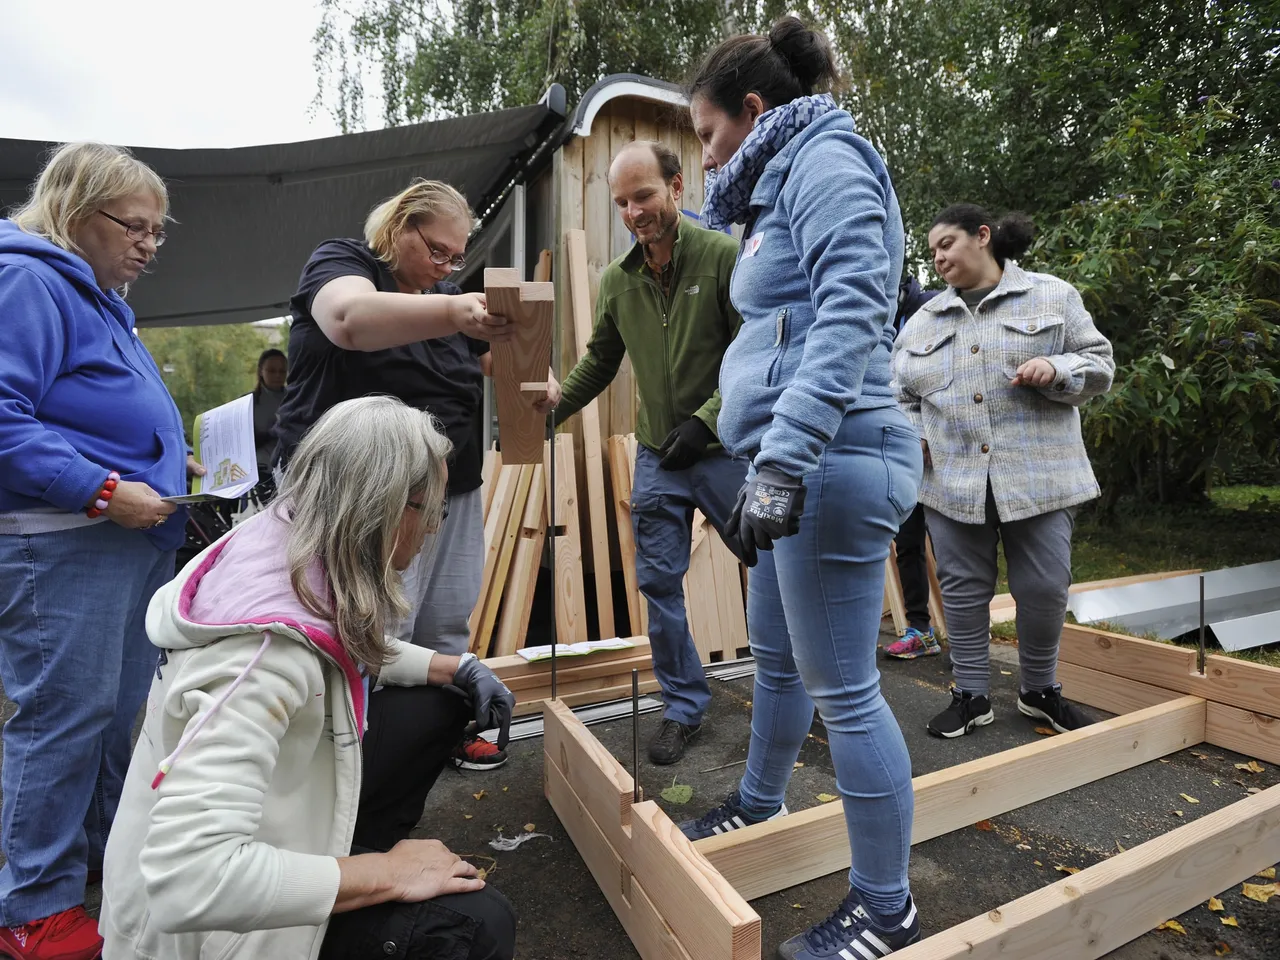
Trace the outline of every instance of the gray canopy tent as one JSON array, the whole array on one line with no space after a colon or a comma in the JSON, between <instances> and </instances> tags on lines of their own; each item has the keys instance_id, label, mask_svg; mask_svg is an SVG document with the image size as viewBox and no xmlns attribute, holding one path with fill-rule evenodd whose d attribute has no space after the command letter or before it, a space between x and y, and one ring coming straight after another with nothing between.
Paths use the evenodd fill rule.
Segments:
<instances>
[{"instance_id":1,"label":"gray canopy tent","mask_svg":"<svg viewBox=\"0 0 1280 960\"><path fill-rule=\"evenodd\" d=\"M564 89L555 84L536 105L395 128L301 142L227 149L181 149L135 148L135 154L159 172L171 190L170 242L161 250L151 274L131 291L130 302L141 326L234 323L284 315L301 268L314 247L326 238L357 235L370 208L417 177L445 180L464 192L484 221L492 218L525 171L553 148L566 115ZM56 144L0 138L0 210L22 203L39 168Z\"/></svg>"}]
</instances>

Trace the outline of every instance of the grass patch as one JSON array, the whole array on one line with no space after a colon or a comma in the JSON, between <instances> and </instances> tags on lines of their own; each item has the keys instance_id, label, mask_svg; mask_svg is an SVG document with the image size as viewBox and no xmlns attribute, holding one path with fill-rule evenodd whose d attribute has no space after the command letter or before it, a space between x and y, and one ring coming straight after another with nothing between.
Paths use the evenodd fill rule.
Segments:
<instances>
[{"instance_id":1,"label":"grass patch","mask_svg":"<svg viewBox=\"0 0 1280 960\"><path fill-rule=\"evenodd\" d=\"M1239 485L1218 488L1210 494L1212 502L1219 507L1237 510L1280 508L1280 486Z\"/></svg>"}]
</instances>

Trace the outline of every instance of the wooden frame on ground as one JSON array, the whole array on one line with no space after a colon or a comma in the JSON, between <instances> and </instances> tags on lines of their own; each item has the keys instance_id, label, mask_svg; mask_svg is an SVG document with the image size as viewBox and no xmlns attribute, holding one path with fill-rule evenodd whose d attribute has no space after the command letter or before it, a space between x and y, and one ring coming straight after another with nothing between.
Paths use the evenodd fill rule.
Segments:
<instances>
[{"instance_id":1,"label":"wooden frame on ground","mask_svg":"<svg viewBox=\"0 0 1280 960\"><path fill-rule=\"evenodd\" d=\"M835 802L692 844L654 802L633 803L633 778L561 701L545 701L545 794L643 960L760 960L761 921L747 901L849 867L850 857L842 806ZM1210 655L1202 676L1190 650L1084 627L1067 626L1062 637L1060 677L1069 698L1119 715L1092 726L915 778L914 844L1204 742L1280 764L1280 669ZM1280 786L1274 786L894 954L904 960L1092 960L1280 860Z\"/></svg>"}]
</instances>

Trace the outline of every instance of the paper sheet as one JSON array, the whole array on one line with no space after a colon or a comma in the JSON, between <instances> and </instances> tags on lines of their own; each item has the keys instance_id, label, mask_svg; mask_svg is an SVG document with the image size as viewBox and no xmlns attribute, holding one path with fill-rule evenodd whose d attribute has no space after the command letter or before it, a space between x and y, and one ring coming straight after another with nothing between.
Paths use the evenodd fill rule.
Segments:
<instances>
[{"instance_id":1,"label":"paper sheet","mask_svg":"<svg viewBox=\"0 0 1280 960\"><path fill-rule=\"evenodd\" d=\"M245 494L257 484L259 479L253 428L253 395L249 394L198 415L193 428L194 457L208 470L206 476L192 478L192 494L163 498L169 502L184 503L221 499L235 499Z\"/></svg>"},{"instance_id":2,"label":"paper sheet","mask_svg":"<svg viewBox=\"0 0 1280 960\"><path fill-rule=\"evenodd\" d=\"M617 638L606 640L581 642L572 644L556 644L556 656L584 656L599 650L616 650L636 647L633 641ZM551 659L551 645L545 645L518 649L515 653L531 663Z\"/></svg>"}]
</instances>

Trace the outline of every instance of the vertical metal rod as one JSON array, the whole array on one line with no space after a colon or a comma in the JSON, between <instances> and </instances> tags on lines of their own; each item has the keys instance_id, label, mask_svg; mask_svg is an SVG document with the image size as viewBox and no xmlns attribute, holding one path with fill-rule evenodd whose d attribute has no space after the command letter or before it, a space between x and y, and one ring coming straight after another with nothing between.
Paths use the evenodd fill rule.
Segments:
<instances>
[{"instance_id":1,"label":"vertical metal rod","mask_svg":"<svg viewBox=\"0 0 1280 960\"><path fill-rule=\"evenodd\" d=\"M632 669L632 692L633 776L633 803L641 802L640 792L639 769L639 678L638 669Z\"/></svg>"},{"instance_id":2,"label":"vertical metal rod","mask_svg":"<svg viewBox=\"0 0 1280 960\"><path fill-rule=\"evenodd\" d=\"M556 611L556 597L558 590L558 582L556 566L556 504L557 498L556 475L557 447L555 429L555 415L553 410L550 414L550 427L551 431L549 480L550 484L549 515L549 540L551 583L551 608L552 630L551 659L550 663L551 679L550 693L553 701L557 699L557 667L558 625Z\"/></svg>"},{"instance_id":3,"label":"vertical metal rod","mask_svg":"<svg viewBox=\"0 0 1280 960\"><path fill-rule=\"evenodd\" d=\"M1205 676L1206 658L1206 633L1205 610L1205 575L1199 575L1199 637L1198 668L1200 675Z\"/></svg>"}]
</instances>

